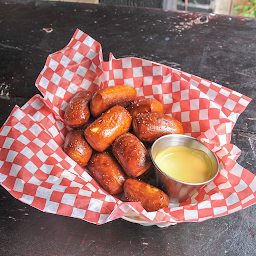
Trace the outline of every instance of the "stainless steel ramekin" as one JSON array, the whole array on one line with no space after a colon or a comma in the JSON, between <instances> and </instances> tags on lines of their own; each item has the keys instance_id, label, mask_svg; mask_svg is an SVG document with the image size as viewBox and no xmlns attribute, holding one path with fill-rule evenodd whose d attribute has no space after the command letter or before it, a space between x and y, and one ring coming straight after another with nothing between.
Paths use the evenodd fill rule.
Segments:
<instances>
[{"instance_id":1,"label":"stainless steel ramekin","mask_svg":"<svg viewBox=\"0 0 256 256\"><path fill-rule=\"evenodd\" d=\"M208 184L218 175L219 171L219 163L217 158L215 154L211 151L202 143L195 138L186 135L176 134L170 134L161 137L154 142L151 148L151 157L154 165L156 180L157 187L163 190L170 198L170 202L175 203L180 203L185 201L189 198L200 188ZM189 183L177 180L166 174L159 168L155 161L157 154L166 149L173 146L183 146L200 150L205 152L209 156L211 163L211 174L209 180L201 183ZM183 160L186 161L186 159Z\"/></svg>"}]
</instances>

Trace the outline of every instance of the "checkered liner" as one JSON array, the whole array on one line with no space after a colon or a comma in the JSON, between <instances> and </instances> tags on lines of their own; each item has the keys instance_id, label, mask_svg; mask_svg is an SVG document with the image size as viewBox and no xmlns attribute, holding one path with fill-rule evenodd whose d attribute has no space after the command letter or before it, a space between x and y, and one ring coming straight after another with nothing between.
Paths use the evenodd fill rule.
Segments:
<instances>
[{"instance_id":1,"label":"checkered liner","mask_svg":"<svg viewBox=\"0 0 256 256\"><path fill-rule=\"evenodd\" d=\"M176 223L190 221L200 222L211 218L225 215L235 212L255 203L256 189L256 179L253 174L236 163L240 150L230 143L232 129L239 115L246 107L251 99L239 93L209 81L166 66L139 58L131 58L115 59L111 53L109 62L103 62L101 45L89 36L81 31L77 30L68 45L62 50L50 55L47 59L45 66L38 77L36 85L45 97L35 95L21 108L16 106L0 131L0 182L14 197L42 211L57 214L78 218L97 224L102 224L121 217L126 213L132 211L152 222L165 223ZM154 212L146 212L138 202L124 202L119 198L110 195L102 189L90 175L86 169L79 166L64 153L62 147L67 130L62 119L67 103L76 92L86 89L95 91L102 87L119 85L124 84L136 88L139 99L153 97L162 102L166 109L168 114L181 121L184 128L185 134L197 137L218 156L222 170L212 183L201 189L186 202L179 205L171 205L167 208Z\"/></svg>"}]
</instances>

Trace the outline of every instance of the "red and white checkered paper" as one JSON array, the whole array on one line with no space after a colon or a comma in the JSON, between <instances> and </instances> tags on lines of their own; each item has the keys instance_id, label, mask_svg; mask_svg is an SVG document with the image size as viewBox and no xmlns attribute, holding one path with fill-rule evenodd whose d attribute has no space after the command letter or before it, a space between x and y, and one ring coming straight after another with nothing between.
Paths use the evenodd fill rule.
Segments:
<instances>
[{"instance_id":1,"label":"red and white checkered paper","mask_svg":"<svg viewBox=\"0 0 256 256\"><path fill-rule=\"evenodd\" d=\"M0 131L0 181L3 187L19 200L45 212L73 217L97 224L102 224L121 217L126 213L132 211L150 221L160 223L175 223L191 221L198 222L232 213L256 203L256 179L253 174L235 162L241 151L230 143L232 129L239 115L246 107L251 99L239 93L217 84L195 76L163 65L139 58L130 58L116 59L110 54L109 62L104 62L100 43L81 31L77 30L68 45L63 49L48 56L45 66L36 80L36 85L44 96L35 95L21 108L16 106ZM67 129L62 121L63 114L68 102L76 92L86 89L95 91L103 87L124 84L136 88L139 99L153 97L163 103L168 114L181 121L184 128L185 134L196 137L217 154L221 165L221 171L212 183L200 190L186 202L179 205L173 205L155 212L146 212L138 202L124 202L120 199L105 192L90 175L85 168L79 166L64 153L62 147Z\"/></svg>"}]
</instances>

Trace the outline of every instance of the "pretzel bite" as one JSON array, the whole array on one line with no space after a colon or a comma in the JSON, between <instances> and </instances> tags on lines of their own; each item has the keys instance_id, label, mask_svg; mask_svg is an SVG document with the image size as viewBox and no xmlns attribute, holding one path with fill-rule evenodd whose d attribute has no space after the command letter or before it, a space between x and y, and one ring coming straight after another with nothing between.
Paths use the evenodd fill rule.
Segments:
<instances>
[{"instance_id":1,"label":"pretzel bite","mask_svg":"<svg viewBox=\"0 0 256 256\"><path fill-rule=\"evenodd\" d=\"M78 164L81 166L86 166L92 154L92 149L88 144L85 139L83 135L83 131L79 130L72 130L67 133L67 134L65 138L64 147L64 152L72 159Z\"/></svg>"},{"instance_id":2,"label":"pretzel bite","mask_svg":"<svg viewBox=\"0 0 256 256\"><path fill-rule=\"evenodd\" d=\"M132 103L127 109L133 118L134 117L140 113L165 113L165 109L163 105L160 102L153 98L146 98Z\"/></svg>"},{"instance_id":3,"label":"pretzel bite","mask_svg":"<svg viewBox=\"0 0 256 256\"><path fill-rule=\"evenodd\" d=\"M69 127L76 128L84 125L88 120L90 116L89 106L89 102L91 99L94 92L93 92L85 90L77 93L73 96L69 102L64 114L64 121Z\"/></svg>"},{"instance_id":4,"label":"pretzel bite","mask_svg":"<svg viewBox=\"0 0 256 256\"><path fill-rule=\"evenodd\" d=\"M151 160L150 156L147 150L141 141L134 135L130 133L125 133L116 138L112 145L112 150L113 154L116 158L126 173L129 177L136 177L148 170L152 163Z\"/></svg>"},{"instance_id":5,"label":"pretzel bite","mask_svg":"<svg viewBox=\"0 0 256 256\"><path fill-rule=\"evenodd\" d=\"M144 114L139 114L133 118L132 126L135 134L142 142L148 142L152 143L153 142L160 137L164 135L171 134L184 134L183 128L180 122L177 120L165 114L155 113L142 113Z\"/></svg>"},{"instance_id":6,"label":"pretzel bite","mask_svg":"<svg viewBox=\"0 0 256 256\"><path fill-rule=\"evenodd\" d=\"M137 99L137 95L136 90L132 87L123 85L119 85L117 86L112 86L104 88L101 89L96 92L92 99L90 103L90 107L91 113L94 117L98 117L104 112L110 108L115 105L119 105L125 107L127 107L129 104Z\"/></svg>"},{"instance_id":7,"label":"pretzel bite","mask_svg":"<svg viewBox=\"0 0 256 256\"><path fill-rule=\"evenodd\" d=\"M104 113L97 119L86 128L84 132L85 137L87 141L91 146L94 150L101 152L108 148L113 142L116 138L122 134L127 132L131 128L132 117L126 109L122 107L117 105L118 106L114 106Z\"/></svg>"},{"instance_id":8,"label":"pretzel bite","mask_svg":"<svg viewBox=\"0 0 256 256\"><path fill-rule=\"evenodd\" d=\"M144 209L149 212L159 210L159 209L168 207L169 201L169 199L167 195L161 190L140 180L130 178L125 181L124 188L124 194L128 201L135 202L140 202Z\"/></svg>"},{"instance_id":9,"label":"pretzel bite","mask_svg":"<svg viewBox=\"0 0 256 256\"><path fill-rule=\"evenodd\" d=\"M114 157L111 153L104 151L106 152L97 152L93 154L89 162L88 163L88 167L92 174L98 182L108 193L113 195L119 193L123 191L123 186L126 179L126 176L122 169L122 168Z\"/></svg>"}]
</instances>

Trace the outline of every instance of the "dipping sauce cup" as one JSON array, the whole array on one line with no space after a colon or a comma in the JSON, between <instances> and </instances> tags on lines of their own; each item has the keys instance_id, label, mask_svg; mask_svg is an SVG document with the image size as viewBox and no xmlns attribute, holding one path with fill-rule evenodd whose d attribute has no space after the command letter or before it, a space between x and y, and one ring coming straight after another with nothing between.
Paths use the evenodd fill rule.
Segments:
<instances>
[{"instance_id":1,"label":"dipping sauce cup","mask_svg":"<svg viewBox=\"0 0 256 256\"><path fill-rule=\"evenodd\" d=\"M197 190L211 182L219 173L219 163L215 154L211 151L202 143L195 138L186 135L178 134L170 134L161 137L154 142L151 148L151 157L154 165L157 187L163 190L169 197L171 203L180 203L185 201L193 195Z\"/></svg>"}]
</instances>

